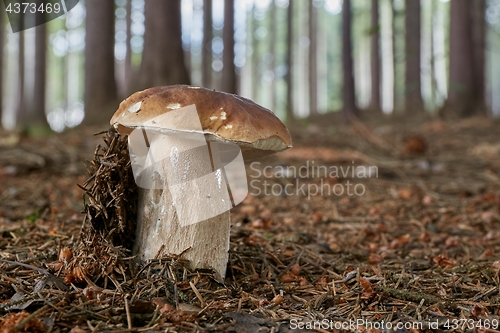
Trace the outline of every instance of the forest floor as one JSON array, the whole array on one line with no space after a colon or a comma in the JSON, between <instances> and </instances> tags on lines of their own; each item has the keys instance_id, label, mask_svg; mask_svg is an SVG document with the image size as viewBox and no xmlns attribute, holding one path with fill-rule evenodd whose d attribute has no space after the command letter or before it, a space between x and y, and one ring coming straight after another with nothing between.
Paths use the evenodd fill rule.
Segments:
<instances>
[{"instance_id":1,"label":"forest floor","mask_svg":"<svg viewBox=\"0 0 500 333\"><path fill-rule=\"evenodd\" d=\"M101 136L93 136L91 129L77 129L41 138L25 138L5 133L0 136L0 311L2 315L0 332L141 332L172 331L287 332L292 331L323 332L337 331L384 332L467 331L500 332L500 123L485 119L473 118L454 122L431 120L408 121L389 119L356 123L352 126L327 126L325 120L291 130L295 147L247 168L251 194L231 212L232 222L230 260L224 285L217 282L210 270L190 271L184 261L176 257L159 258L136 268L125 249L108 245L104 250L90 241L86 230L81 236L84 206L82 185L87 178L85 160L91 160L97 144L103 144Z\"/></svg>"}]
</instances>

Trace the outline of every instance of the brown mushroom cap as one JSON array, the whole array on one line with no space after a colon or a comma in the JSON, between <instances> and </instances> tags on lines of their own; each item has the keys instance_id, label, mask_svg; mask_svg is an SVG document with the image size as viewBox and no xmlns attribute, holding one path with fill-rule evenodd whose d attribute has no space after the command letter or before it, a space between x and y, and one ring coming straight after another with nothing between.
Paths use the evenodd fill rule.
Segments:
<instances>
[{"instance_id":1,"label":"brown mushroom cap","mask_svg":"<svg viewBox=\"0 0 500 333\"><path fill-rule=\"evenodd\" d=\"M195 104L205 137L209 141L224 141L238 144L241 148L245 157L250 158L259 157L290 148L292 143L290 135L284 124L269 110L260 106L248 99L236 95L210 90L205 88L183 85L168 86L151 88L135 93L120 103L119 107L109 122L122 134L128 134L135 128L141 128L145 122L173 110ZM168 124L157 124L153 129L149 125L149 129L161 130L163 128L168 129Z\"/></svg>"}]
</instances>

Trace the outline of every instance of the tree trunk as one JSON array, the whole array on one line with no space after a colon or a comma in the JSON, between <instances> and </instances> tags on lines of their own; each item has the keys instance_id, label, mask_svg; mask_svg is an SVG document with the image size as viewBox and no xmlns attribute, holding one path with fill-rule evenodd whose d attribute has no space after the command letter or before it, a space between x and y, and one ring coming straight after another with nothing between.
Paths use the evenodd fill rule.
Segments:
<instances>
[{"instance_id":1,"label":"tree trunk","mask_svg":"<svg viewBox=\"0 0 500 333\"><path fill-rule=\"evenodd\" d=\"M133 79L132 60L131 40L132 36L131 30L132 20L131 18L132 14L132 0L127 0L126 5L126 43L125 66L125 96L132 94L131 83Z\"/></svg>"},{"instance_id":2,"label":"tree trunk","mask_svg":"<svg viewBox=\"0 0 500 333\"><path fill-rule=\"evenodd\" d=\"M291 0L288 5L287 12L287 40L286 61L287 71L285 76L286 86L286 118L288 123L292 123L295 120L293 104L293 77L292 73L293 63L293 38L294 40L293 31L293 0Z\"/></svg>"},{"instance_id":3,"label":"tree trunk","mask_svg":"<svg viewBox=\"0 0 500 333\"><path fill-rule=\"evenodd\" d=\"M390 0L391 10L391 16L392 22L391 20L392 40L392 54L393 66L392 70L393 80L393 107L392 114L396 113L398 101L397 86L397 58L396 53L397 55L396 44L396 22L397 12L394 6L394 0Z\"/></svg>"},{"instance_id":4,"label":"tree trunk","mask_svg":"<svg viewBox=\"0 0 500 333\"><path fill-rule=\"evenodd\" d=\"M272 59L269 63L269 69L273 75L273 79L270 83L270 104L269 108L274 111L276 106L276 73L275 69L276 65L276 41L277 41L276 37L277 33L276 28L277 30L276 22L277 18L276 17L276 4L273 0L270 5L269 13L270 17L270 22L269 31L270 35L269 42L269 48Z\"/></svg>"},{"instance_id":5,"label":"tree trunk","mask_svg":"<svg viewBox=\"0 0 500 333\"><path fill-rule=\"evenodd\" d=\"M43 23L44 21L44 13L37 12L35 16L37 23L35 30L35 69L33 102L31 108L30 123L35 123L44 126L48 125L45 109L46 101L46 73L47 63L46 59L47 51L47 25Z\"/></svg>"},{"instance_id":6,"label":"tree trunk","mask_svg":"<svg viewBox=\"0 0 500 333\"><path fill-rule=\"evenodd\" d=\"M256 30L259 25L259 23L256 18L256 6L254 3L251 13L251 25L250 32L252 47L252 54L251 58L252 68L252 100L258 100L260 91L259 90L261 82L260 71L259 42L259 41L256 37Z\"/></svg>"},{"instance_id":7,"label":"tree trunk","mask_svg":"<svg viewBox=\"0 0 500 333\"><path fill-rule=\"evenodd\" d=\"M144 46L143 56L141 66L141 74L139 80L139 88L144 89L149 87L176 84L190 84L190 79L186 68L182 43L181 14L180 0L147 0L145 3L145 23Z\"/></svg>"},{"instance_id":8,"label":"tree trunk","mask_svg":"<svg viewBox=\"0 0 500 333\"><path fill-rule=\"evenodd\" d=\"M28 117L26 108L25 87L25 66L26 62L25 55L25 43L24 20L24 16L20 14L19 19L19 25L20 29L18 37L18 56L19 60L18 65L18 88L16 118L16 126L23 125L28 121Z\"/></svg>"},{"instance_id":9,"label":"tree trunk","mask_svg":"<svg viewBox=\"0 0 500 333\"><path fill-rule=\"evenodd\" d=\"M477 90L475 85L474 62L473 58L474 54L472 39L471 10L471 2L468 0L454 0L450 2L450 47L449 52L450 56L449 73L449 91L448 98L441 112L443 116L468 116L474 114L477 100Z\"/></svg>"},{"instance_id":10,"label":"tree trunk","mask_svg":"<svg viewBox=\"0 0 500 333\"><path fill-rule=\"evenodd\" d=\"M379 0L371 0L371 55L370 59L371 67L371 91L370 110L381 113L381 70L380 47L380 35L379 12Z\"/></svg>"},{"instance_id":11,"label":"tree trunk","mask_svg":"<svg viewBox=\"0 0 500 333\"><path fill-rule=\"evenodd\" d=\"M343 101L342 114L344 119L348 119L352 116L359 116L359 110L357 107L355 99L355 84L353 70L352 45L351 26L352 17L351 10L351 0L343 0L342 17L342 55L343 77L343 94L342 92Z\"/></svg>"},{"instance_id":12,"label":"tree trunk","mask_svg":"<svg viewBox=\"0 0 500 333\"><path fill-rule=\"evenodd\" d=\"M431 89L432 105L434 109L435 107L436 100L438 85L437 87L436 72L435 49L434 45L435 41L435 26L436 4L435 0L431 0L431 12L430 35L430 53L431 55L430 60L431 80L430 85L431 83Z\"/></svg>"},{"instance_id":13,"label":"tree trunk","mask_svg":"<svg viewBox=\"0 0 500 333\"><path fill-rule=\"evenodd\" d=\"M406 0L405 5L405 62L406 66L405 71L405 111L408 113L420 112L424 111L424 106L421 91L421 45L421 15L420 0Z\"/></svg>"},{"instance_id":14,"label":"tree trunk","mask_svg":"<svg viewBox=\"0 0 500 333\"><path fill-rule=\"evenodd\" d=\"M477 104L475 106L476 112L482 114L487 114L486 98L485 91L485 61L486 55L485 53L486 49L486 20L485 16L486 12L486 4L485 0L475 0L470 2L472 17L472 42L473 58L474 66L473 64L474 83L476 91Z\"/></svg>"},{"instance_id":15,"label":"tree trunk","mask_svg":"<svg viewBox=\"0 0 500 333\"><path fill-rule=\"evenodd\" d=\"M115 29L115 7L113 1L91 0L86 0L85 70L85 118L82 122L87 125L104 124L108 122L110 116L116 108L117 100L117 90L115 78L114 61Z\"/></svg>"},{"instance_id":16,"label":"tree trunk","mask_svg":"<svg viewBox=\"0 0 500 333\"><path fill-rule=\"evenodd\" d=\"M213 59L212 48L213 32L212 9L212 0L204 0L203 5L203 16L204 24L203 29L202 68L202 84L204 87L211 88L212 86L212 65Z\"/></svg>"},{"instance_id":17,"label":"tree trunk","mask_svg":"<svg viewBox=\"0 0 500 333\"><path fill-rule=\"evenodd\" d=\"M221 90L230 93L236 93L237 91L236 69L234 61L235 52L234 51L235 42L234 37L234 0L224 0L224 15L223 38L223 62L222 77Z\"/></svg>"},{"instance_id":18,"label":"tree trunk","mask_svg":"<svg viewBox=\"0 0 500 333\"><path fill-rule=\"evenodd\" d=\"M5 44L4 46L5 38L5 16L6 14L2 12L1 14L0 12L0 127L2 127L3 105L3 67L4 58Z\"/></svg>"},{"instance_id":19,"label":"tree trunk","mask_svg":"<svg viewBox=\"0 0 500 333\"><path fill-rule=\"evenodd\" d=\"M318 91L317 83L318 79L317 74L317 37L318 33L317 28L317 22L318 18L316 6L315 8L314 4L314 0L309 0L309 38L310 42L309 47L309 95L310 115L318 115L318 108L317 95Z\"/></svg>"}]
</instances>

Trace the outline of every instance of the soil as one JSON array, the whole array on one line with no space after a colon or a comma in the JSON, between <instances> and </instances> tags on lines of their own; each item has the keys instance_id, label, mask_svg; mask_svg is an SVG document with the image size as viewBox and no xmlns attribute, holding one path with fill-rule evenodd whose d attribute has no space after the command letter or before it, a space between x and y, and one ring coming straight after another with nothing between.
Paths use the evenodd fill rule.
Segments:
<instances>
[{"instance_id":1,"label":"soil","mask_svg":"<svg viewBox=\"0 0 500 333\"><path fill-rule=\"evenodd\" d=\"M221 284L210 270L191 271L187 262L175 255L135 264L129 238L119 236L120 226L115 220L124 216L126 226L133 221L132 213L113 215L119 202L123 210L134 191L120 189L120 179L107 189L85 181L104 164L108 178L127 166L112 162L91 166L88 161L101 162L106 150L102 135L93 136L99 129L80 128L46 137L29 138L6 132L0 133L0 308L3 316L0 332L123 332L190 331L271 332L305 331L315 332L350 331L366 332L498 331L500 324L500 123L483 118L472 118L459 121L379 119L334 126L327 117L314 123L291 128L294 148L248 166L249 196L231 211L232 222L230 258L226 280ZM103 207L102 215L88 209L93 205ZM93 195L84 198L84 187ZM95 155L97 144L104 147Z\"/></svg>"}]
</instances>

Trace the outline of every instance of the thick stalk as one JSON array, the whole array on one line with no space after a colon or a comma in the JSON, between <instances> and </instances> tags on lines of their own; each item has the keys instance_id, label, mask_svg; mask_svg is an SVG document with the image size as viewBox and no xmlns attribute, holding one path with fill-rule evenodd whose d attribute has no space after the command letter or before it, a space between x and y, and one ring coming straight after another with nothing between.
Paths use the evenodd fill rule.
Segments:
<instances>
[{"instance_id":1,"label":"thick stalk","mask_svg":"<svg viewBox=\"0 0 500 333\"><path fill-rule=\"evenodd\" d=\"M140 188L136 237L134 251L142 261L167 254L182 254L183 258L190 260L191 268L212 268L224 278L228 259L230 224L229 210L231 203L223 174L220 170L213 170L213 159L216 154L210 154L209 147L204 140L164 135L158 135L152 139L147 164L148 171L146 175L151 181L150 189Z\"/></svg>"}]
</instances>

